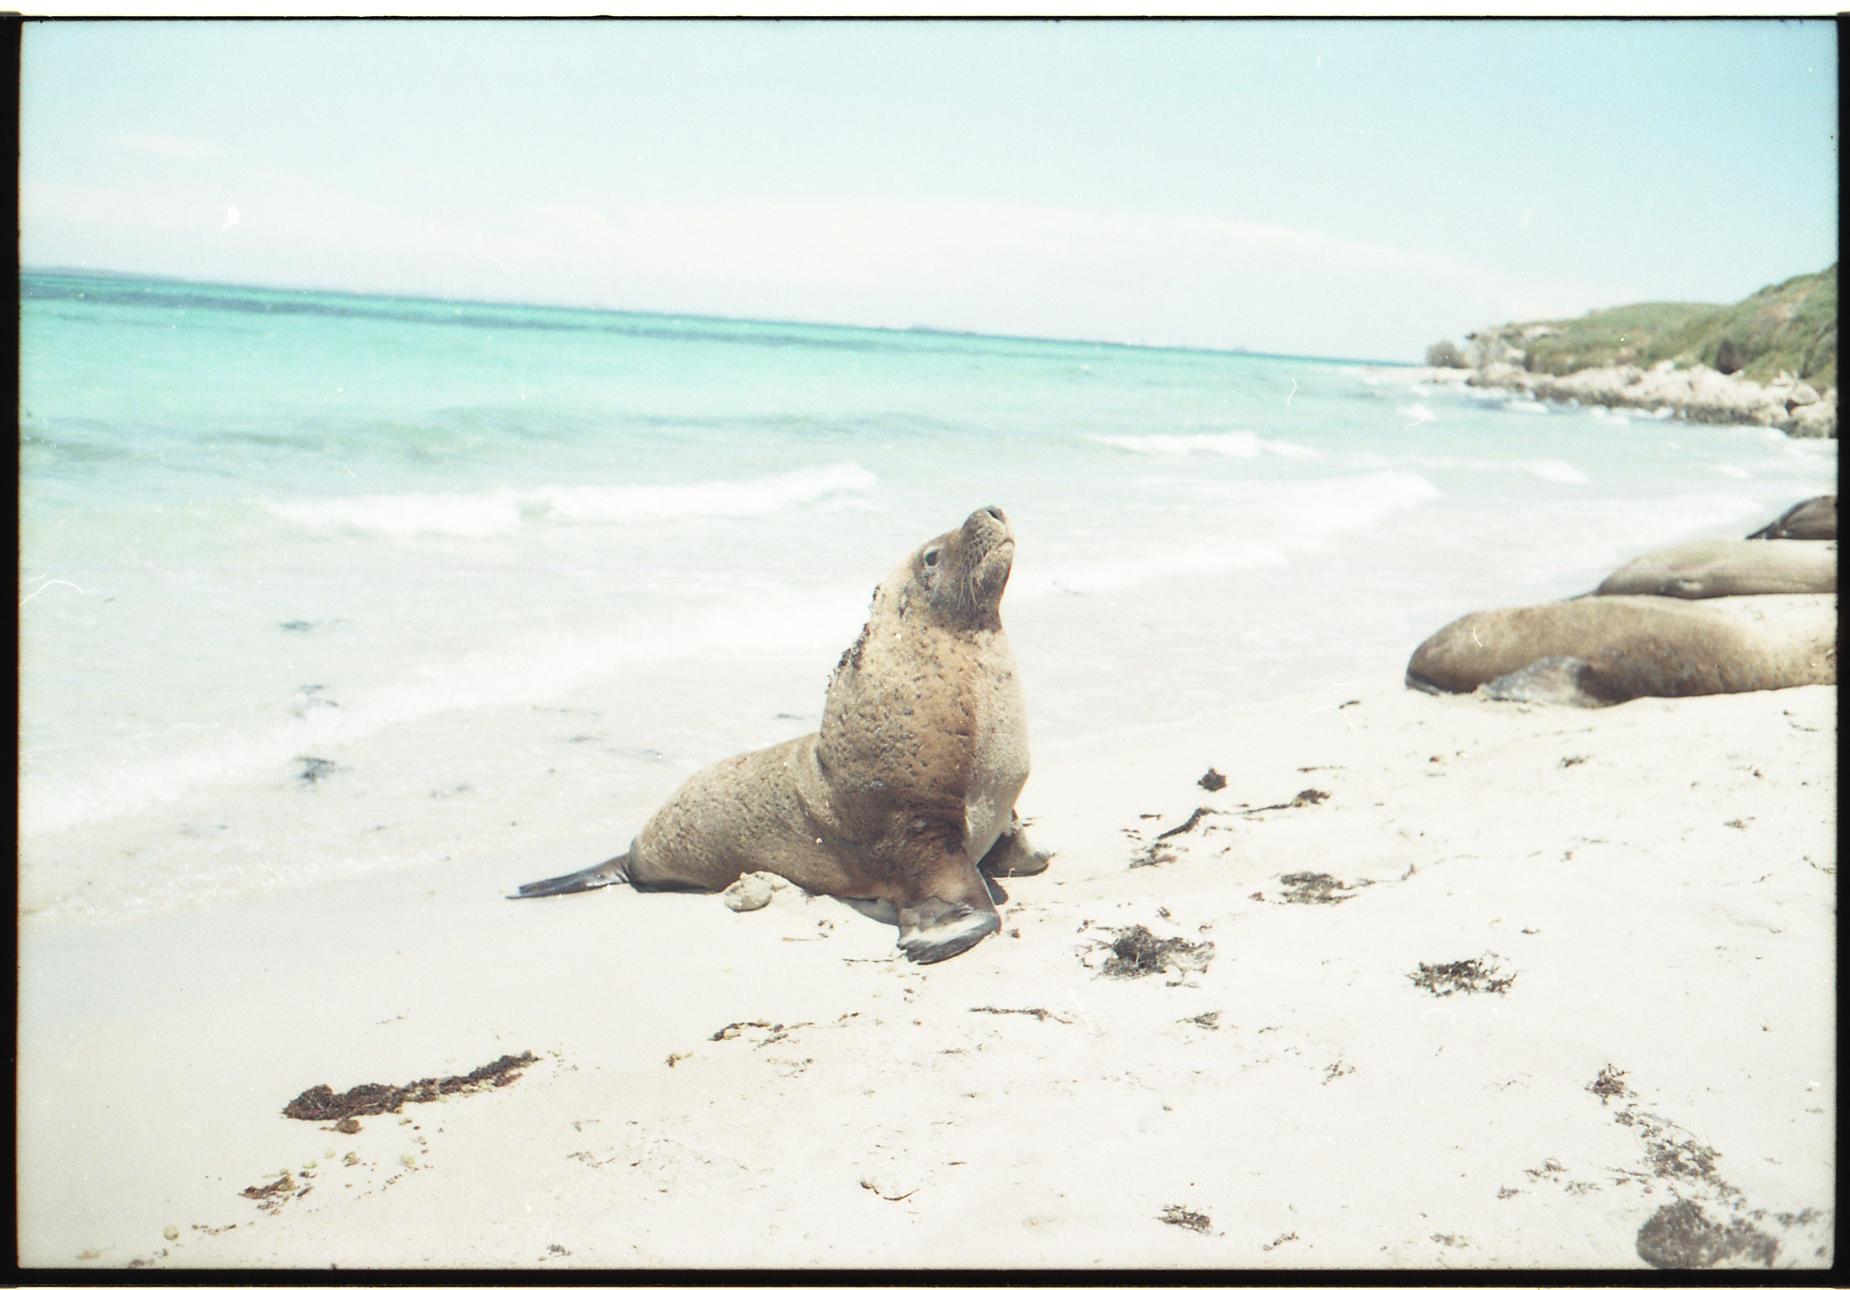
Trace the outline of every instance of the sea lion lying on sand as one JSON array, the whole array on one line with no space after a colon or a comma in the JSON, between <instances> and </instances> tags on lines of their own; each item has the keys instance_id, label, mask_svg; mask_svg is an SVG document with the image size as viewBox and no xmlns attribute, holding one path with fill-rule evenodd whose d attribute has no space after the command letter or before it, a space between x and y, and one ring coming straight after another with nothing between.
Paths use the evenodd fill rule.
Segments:
<instances>
[{"instance_id":1,"label":"sea lion lying on sand","mask_svg":"<svg viewBox=\"0 0 1850 1290\"><path fill-rule=\"evenodd\" d=\"M1778 539L1833 540L1837 538L1837 495L1822 495L1796 504L1768 525L1747 536L1749 540L1760 539Z\"/></svg>"},{"instance_id":2,"label":"sea lion lying on sand","mask_svg":"<svg viewBox=\"0 0 1850 1290\"><path fill-rule=\"evenodd\" d=\"M1646 696L1679 697L1835 683L1836 603L1835 595L1762 595L1690 601L1654 596L1615 595L1586 597L1529 607L1490 610L1465 615L1420 644L1407 665L1407 685L1432 692L1464 693L1501 680L1500 696L1600 706Z\"/></svg>"},{"instance_id":3,"label":"sea lion lying on sand","mask_svg":"<svg viewBox=\"0 0 1850 1290\"><path fill-rule=\"evenodd\" d=\"M1684 544L1645 554L1621 567L1597 587L1596 595L1635 594L1697 599L1739 595L1833 593L1837 590L1837 542L1764 542L1744 540L1719 540Z\"/></svg>"},{"instance_id":4,"label":"sea lion lying on sand","mask_svg":"<svg viewBox=\"0 0 1850 1290\"><path fill-rule=\"evenodd\" d=\"M563 894L621 882L639 889L722 890L748 871L769 870L812 892L834 896L898 924L900 948L914 961L933 962L958 954L1001 926L993 901L1004 898L985 875L1040 872L1049 857L1034 850L1012 808L1029 772L1025 708L998 609L1015 553L1012 531L1001 510L990 506L972 513L961 527L923 543L880 584L861 635L842 656L829 683L820 731L720 762L693 775L650 819L625 853L591 869L521 886L519 897Z\"/></svg>"}]
</instances>

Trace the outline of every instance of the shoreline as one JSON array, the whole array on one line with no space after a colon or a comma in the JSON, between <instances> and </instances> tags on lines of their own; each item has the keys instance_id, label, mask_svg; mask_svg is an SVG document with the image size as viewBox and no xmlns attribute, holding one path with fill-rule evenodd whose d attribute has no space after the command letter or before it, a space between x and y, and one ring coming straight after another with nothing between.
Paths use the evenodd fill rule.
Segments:
<instances>
[{"instance_id":1,"label":"shoreline","mask_svg":"<svg viewBox=\"0 0 1850 1290\"><path fill-rule=\"evenodd\" d=\"M1825 1266L1832 1255L1834 1052L1828 1025L1833 964L1835 689L1825 687L1569 710L1421 695L1387 670L1332 690L1179 720L1154 739L1105 733L1041 750L1022 808L1056 858L1045 875L1008 880L1003 932L948 963L920 968L895 955L892 928L790 888L748 915L707 896L613 890L537 904L502 900L511 883L544 870L538 836L497 856L335 881L133 924L21 928L19 1256L27 1265L86 1267L1414 1267ZM306 1088L453 1076L530 1050L539 1060L508 1084L361 1119L357 1135L280 1114ZM1114 936L1137 926L1175 951L1166 970L1129 980L1106 971ZM1460 968L1452 990L1421 968ZM1147 1144L1125 1170L1125 1137Z\"/></svg>"},{"instance_id":2,"label":"shoreline","mask_svg":"<svg viewBox=\"0 0 1850 1290\"><path fill-rule=\"evenodd\" d=\"M1517 391L1539 401L1673 415L1683 420L1719 424L1758 425L1778 429L1795 438L1837 438L1837 390L1833 387L1821 392L1794 377L1764 385L1740 375L1727 376L1709 367L1673 368L1664 363L1650 369L1630 366L1584 368L1562 376L1531 372L1508 362L1493 362L1478 368L1420 368L1420 379L1431 383Z\"/></svg>"}]
</instances>

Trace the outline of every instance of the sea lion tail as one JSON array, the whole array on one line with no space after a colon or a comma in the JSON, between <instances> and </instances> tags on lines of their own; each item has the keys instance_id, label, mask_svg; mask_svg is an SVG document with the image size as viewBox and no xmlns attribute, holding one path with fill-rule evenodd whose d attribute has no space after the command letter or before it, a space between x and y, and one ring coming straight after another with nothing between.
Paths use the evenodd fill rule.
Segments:
<instances>
[{"instance_id":1,"label":"sea lion tail","mask_svg":"<svg viewBox=\"0 0 1850 1290\"><path fill-rule=\"evenodd\" d=\"M616 884L625 884L631 882L629 869L631 854L627 851L621 855L594 866L568 874L523 884L509 899L531 898L570 894Z\"/></svg>"}]
</instances>

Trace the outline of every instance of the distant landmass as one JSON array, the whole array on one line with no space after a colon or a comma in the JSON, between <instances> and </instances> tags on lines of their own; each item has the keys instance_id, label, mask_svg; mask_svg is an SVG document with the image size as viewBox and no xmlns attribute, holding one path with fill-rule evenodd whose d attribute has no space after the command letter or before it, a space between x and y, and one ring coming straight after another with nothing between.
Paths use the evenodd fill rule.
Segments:
<instances>
[{"instance_id":1,"label":"distant landmass","mask_svg":"<svg viewBox=\"0 0 1850 1290\"><path fill-rule=\"evenodd\" d=\"M1522 389L1538 398L1654 410L1666 408L1687 419L1772 425L1794 434L1836 436L1837 264L1769 286L1731 306L1673 302L1634 304L1593 311L1579 318L1508 323L1467 334L1464 347L1442 341L1427 351L1428 366L1469 372L1458 377L1470 384Z\"/></svg>"}]
</instances>

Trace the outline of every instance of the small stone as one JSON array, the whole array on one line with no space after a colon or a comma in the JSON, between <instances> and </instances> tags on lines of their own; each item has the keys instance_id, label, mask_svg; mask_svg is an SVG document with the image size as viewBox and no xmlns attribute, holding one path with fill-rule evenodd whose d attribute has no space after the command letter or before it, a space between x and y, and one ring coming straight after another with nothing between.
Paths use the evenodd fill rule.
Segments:
<instances>
[{"instance_id":1,"label":"small stone","mask_svg":"<svg viewBox=\"0 0 1850 1290\"><path fill-rule=\"evenodd\" d=\"M758 873L743 875L722 893L724 902L728 908L736 912L750 912L763 908L771 902L774 891L769 881Z\"/></svg>"},{"instance_id":2,"label":"small stone","mask_svg":"<svg viewBox=\"0 0 1850 1290\"><path fill-rule=\"evenodd\" d=\"M171 1241L177 1241L180 1235L178 1227L174 1225L169 1225L164 1228L163 1235L166 1240Z\"/></svg>"},{"instance_id":3,"label":"small stone","mask_svg":"<svg viewBox=\"0 0 1850 1290\"><path fill-rule=\"evenodd\" d=\"M345 1117L336 1122L335 1129L341 1133L350 1135L360 1133L362 1127L357 1119L352 1117Z\"/></svg>"}]
</instances>

